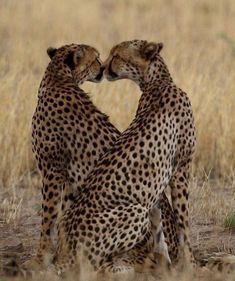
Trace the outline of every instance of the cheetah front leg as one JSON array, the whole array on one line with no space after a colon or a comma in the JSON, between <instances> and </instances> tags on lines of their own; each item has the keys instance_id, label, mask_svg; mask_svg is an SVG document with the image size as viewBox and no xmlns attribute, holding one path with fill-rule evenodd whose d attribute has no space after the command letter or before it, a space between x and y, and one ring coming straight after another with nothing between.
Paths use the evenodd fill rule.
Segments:
<instances>
[{"instance_id":1,"label":"cheetah front leg","mask_svg":"<svg viewBox=\"0 0 235 281\"><path fill-rule=\"evenodd\" d=\"M60 209L61 209L62 197L62 191L67 185L67 175L65 171L55 165L47 171L43 171L43 176L42 183L43 181L42 196L43 196L42 203L41 222L41 226L39 246L36 256L32 259L26 262L25 265L27 268L31 268L35 269L42 266L46 266L51 263L53 247L52 238L52 231Z\"/></svg>"},{"instance_id":2,"label":"cheetah front leg","mask_svg":"<svg viewBox=\"0 0 235 281\"><path fill-rule=\"evenodd\" d=\"M162 225L162 218L161 209L156 205L155 205L150 212L151 230L153 238L153 247L152 252L157 254L161 254L165 257L167 262L170 264L171 264L171 260L169 256L167 243L166 243Z\"/></svg>"},{"instance_id":3,"label":"cheetah front leg","mask_svg":"<svg viewBox=\"0 0 235 281\"><path fill-rule=\"evenodd\" d=\"M158 205L161 210L161 219L163 231L165 238L166 243L168 247L168 252L172 263L175 264L177 263L179 256L178 257L179 251L179 241L177 223L176 216L171 205L167 196L166 195L165 190L161 195Z\"/></svg>"},{"instance_id":4,"label":"cheetah front leg","mask_svg":"<svg viewBox=\"0 0 235 281\"><path fill-rule=\"evenodd\" d=\"M42 193L43 197L42 206L41 232L40 241L37 257L40 262L44 262L50 253L53 246L52 239L52 231L59 212L59 211L65 207L66 202L62 202L68 200L67 196L64 194L68 192L68 187L69 185L68 180L67 171L58 167L54 167L45 173L45 175L43 178L43 186Z\"/></svg>"},{"instance_id":5,"label":"cheetah front leg","mask_svg":"<svg viewBox=\"0 0 235 281\"><path fill-rule=\"evenodd\" d=\"M190 164L188 163L179 168L172 178L170 182L173 209L175 213L178 226L178 230L179 242L180 248L182 248L184 258L188 263L195 264L195 260L191 249L189 235L189 206L188 202L189 190Z\"/></svg>"}]
</instances>

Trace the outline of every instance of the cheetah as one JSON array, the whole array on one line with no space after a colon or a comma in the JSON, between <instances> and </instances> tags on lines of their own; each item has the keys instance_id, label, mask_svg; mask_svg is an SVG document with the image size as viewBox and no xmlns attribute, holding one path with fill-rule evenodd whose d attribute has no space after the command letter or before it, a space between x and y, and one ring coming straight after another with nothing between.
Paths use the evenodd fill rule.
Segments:
<instances>
[{"instance_id":1,"label":"cheetah","mask_svg":"<svg viewBox=\"0 0 235 281\"><path fill-rule=\"evenodd\" d=\"M194 261L190 246L188 234L188 187L191 164L196 144L194 121L190 102L186 94L175 85L160 53L163 45L139 40L124 42L114 47L105 63L105 72L107 79L111 81L126 78L134 80L139 85L142 92L135 118L127 129L119 136L115 142L99 160L84 182L69 209L65 211L58 224L57 268L61 271L65 270L75 265L79 256L84 255L88 259L95 270L104 269L106 264L116 256L128 252L151 236L151 227L150 212L158 202L167 185L170 184L174 212L177 220L180 246L184 249L186 258L189 262Z\"/></svg>"},{"instance_id":2,"label":"cheetah","mask_svg":"<svg viewBox=\"0 0 235 281\"><path fill-rule=\"evenodd\" d=\"M189 191L188 189L191 165L195 149L196 141L194 120L191 105L186 93L176 86L163 59L160 55L163 45L162 43L155 43L139 40L134 40L125 42L113 47L108 58L105 63L106 67L106 76L108 80L113 81L121 79L129 79L138 84L142 94L136 116L138 118L142 138L139 139L139 151L143 159L147 158L150 162L148 166L152 165L156 174L157 187L155 192L159 195L166 185L170 184L173 209L177 218L179 242L185 257L190 262L195 262L190 245L188 219L188 199ZM145 130L143 127L143 122L146 126ZM133 123L138 123L135 119Z\"/></svg>"},{"instance_id":3,"label":"cheetah","mask_svg":"<svg viewBox=\"0 0 235 281\"><path fill-rule=\"evenodd\" d=\"M84 180L93 167L97 165L99 156L105 153L106 150L114 144L120 133L109 121L107 116L99 111L90 100L88 95L79 87L84 81L100 82L103 76L103 67L97 50L92 47L85 45L70 44L57 48L48 48L47 52L51 60L47 68L39 88L38 103L32 121L32 140L33 152L42 176L42 194L43 198L42 203L42 214L41 233L38 252L36 258L26 263L30 267L46 263L46 257L53 258L51 233L60 209L65 210L73 200L75 195L80 188ZM163 224L164 232L169 251L170 257L173 261L177 256L178 252L177 243L177 239L172 222L174 219L172 214L171 207L166 197L163 197L161 203Z\"/></svg>"},{"instance_id":4,"label":"cheetah","mask_svg":"<svg viewBox=\"0 0 235 281\"><path fill-rule=\"evenodd\" d=\"M97 109L91 101L88 95L79 87L84 81L101 82L103 75L102 62L100 59L98 51L92 47L85 45L71 44L57 48L48 48L47 52L51 60L46 70L40 85L38 95L38 103L32 121L32 142L33 152L37 162L42 178L43 185L42 190L43 201L42 202L42 214L41 233L38 253L36 259L41 264L45 256L52 249L51 233L60 209L66 208L66 204L73 200L73 194L76 193L76 187L81 185L84 179L91 169L96 165L99 155L104 153L108 147L112 145L114 141L120 133L109 121L108 117Z\"/></svg>"}]
</instances>

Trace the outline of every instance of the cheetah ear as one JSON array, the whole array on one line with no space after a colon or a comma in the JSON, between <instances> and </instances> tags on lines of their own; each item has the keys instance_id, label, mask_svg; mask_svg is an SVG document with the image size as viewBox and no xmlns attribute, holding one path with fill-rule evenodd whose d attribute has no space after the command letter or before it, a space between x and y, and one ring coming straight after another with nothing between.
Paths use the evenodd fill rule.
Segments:
<instances>
[{"instance_id":1,"label":"cheetah ear","mask_svg":"<svg viewBox=\"0 0 235 281\"><path fill-rule=\"evenodd\" d=\"M147 43L144 47L142 51L142 54L145 59L150 60L154 58L157 54L159 54L163 47L163 43L157 43L149 42L151 43Z\"/></svg>"},{"instance_id":2,"label":"cheetah ear","mask_svg":"<svg viewBox=\"0 0 235 281\"><path fill-rule=\"evenodd\" d=\"M69 66L72 71L75 67L74 56L74 51L73 53L72 51L68 53L64 60L64 63Z\"/></svg>"},{"instance_id":3,"label":"cheetah ear","mask_svg":"<svg viewBox=\"0 0 235 281\"><path fill-rule=\"evenodd\" d=\"M47 49L47 53L51 60L53 57L54 57L57 51L57 49L52 47L50 47Z\"/></svg>"}]
</instances>

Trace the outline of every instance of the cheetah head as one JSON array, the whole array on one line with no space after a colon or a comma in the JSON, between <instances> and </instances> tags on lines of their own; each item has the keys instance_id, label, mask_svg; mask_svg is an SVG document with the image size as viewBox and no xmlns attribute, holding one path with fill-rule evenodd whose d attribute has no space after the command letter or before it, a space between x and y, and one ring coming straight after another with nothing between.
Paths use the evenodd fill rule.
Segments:
<instances>
[{"instance_id":1,"label":"cheetah head","mask_svg":"<svg viewBox=\"0 0 235 281\"><path fill-rule=\"evenodd\" d=\"M113 47L108 58L104 63L105 69L105 75L108 80L111 81L122 79L130 79L140 84L143 79L148 75L150 67L151 68L154 60L156 61L160 52L163 47L163 43L155 43L149 42L142 40L132 40L123 42Z\"/></svg>"},{"instance_id":2,"label":"cheetah head","mask_svg":"<svg viewBox=\"0 0 235 281\"><path fill-rule=\"evenodd\" d=\"M57 49L57 48L50 47L47 49L47 53L51 60L51 63L55 72L59 75L66 76L74 78L77 84L81 84L86 81L96 82L97 83L101 81L103 77L103 69L102 62L99 57L99 53L96 49L92 47L87 45L82 45L72 44L70 45L66 45L61 47Z\"/></svg>"}]
</instances>

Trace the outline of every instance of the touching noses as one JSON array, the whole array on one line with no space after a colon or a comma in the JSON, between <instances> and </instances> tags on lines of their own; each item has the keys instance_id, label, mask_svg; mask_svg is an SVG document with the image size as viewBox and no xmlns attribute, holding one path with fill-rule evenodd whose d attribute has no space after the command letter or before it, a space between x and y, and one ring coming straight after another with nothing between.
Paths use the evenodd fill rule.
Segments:
<instances>
[{"instance_id":1,"label":"touching noses","mask_svg":"<svg viewBox=\"0 0 235 281\"><path fill-rule=\"evenodd\" d=\"M104 62L102 66L104 69L106 73L107 71L111 60L110 55Z\"/></svg>"}]
</instances>

